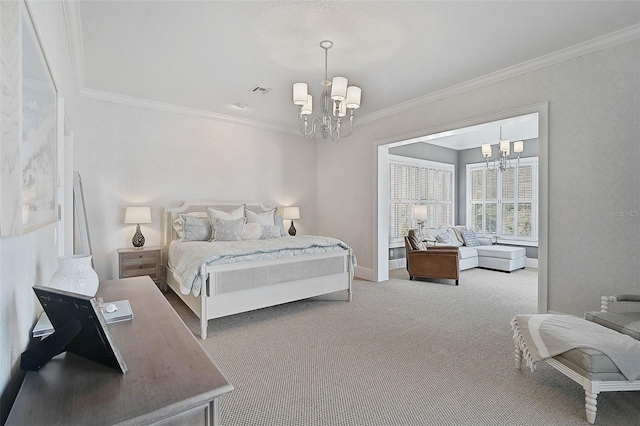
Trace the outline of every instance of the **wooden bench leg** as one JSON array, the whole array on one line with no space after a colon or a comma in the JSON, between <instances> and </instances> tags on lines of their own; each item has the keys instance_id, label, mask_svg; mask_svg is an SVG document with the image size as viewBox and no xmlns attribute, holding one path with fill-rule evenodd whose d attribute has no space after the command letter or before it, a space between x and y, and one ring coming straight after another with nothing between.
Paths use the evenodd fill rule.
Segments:
<instances>
[{"instance_id":1,"label":"wooden bench leg","mask_svg":"<svg viewBox=\"0 0 640 426\"><path fill-rule=\"evenodd\" d=\"M595 423L597 408L597 399L598 393L592 393L585 389L585 401L586 415L588 423L593 424Z\"/></svg>"}]
</instances>

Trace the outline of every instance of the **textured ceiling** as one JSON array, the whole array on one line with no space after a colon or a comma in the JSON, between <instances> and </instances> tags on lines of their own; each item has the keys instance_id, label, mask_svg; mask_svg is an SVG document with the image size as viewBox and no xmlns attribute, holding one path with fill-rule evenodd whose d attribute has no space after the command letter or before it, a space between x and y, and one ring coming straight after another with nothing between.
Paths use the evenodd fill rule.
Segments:
<instances>
[{"instance_id":1,"label":"textured ceiling","mask_svg":"<svg viewBox=\"0 0 640 426\"><path fill-rule=\"evenodd\" d=\"M296 81L306 81L314 98L318 100L324 75L324 52L319 46L320 40L329 39L336 43L329 53L329 76L342 75L363 89L362 106L356 114L362 117L519 64L640 23L640 1L383 1L377 2L321 1L79 1L85 89L168 104L292 128L297 125L297 107L291 103L291 84ZM256 85L272 89L267 95L257 94L250 91ZM234 102L248 104L244 110L233 107Z\"/></svg>"}]
</instances>

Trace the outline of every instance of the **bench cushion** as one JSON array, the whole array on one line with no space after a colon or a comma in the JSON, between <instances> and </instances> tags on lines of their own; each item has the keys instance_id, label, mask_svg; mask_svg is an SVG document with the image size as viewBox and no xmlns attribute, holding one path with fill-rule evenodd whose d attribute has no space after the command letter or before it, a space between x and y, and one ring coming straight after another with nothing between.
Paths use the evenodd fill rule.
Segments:
<instances>
[{"instance_id":1,"label":"bench cushion","mask_svg":"<svg viewBox=\"0 0 640 426\"><path fill-rule=\"evenodd\" d=\"M605 327L612 329L621 333L632 337L637 340L640 340L640 312L623 312L619 313L613 312L585 312L585 319L599 324Z\"/></svg>"},{"instance_id":2,"label":"bench cushion","mask_svg":"<svg viewBox=\"0 0 640 426\"><path fill-rule=\"evenodd\" d=\"M487 257L491 257L511 260L514 259L518 259L522 257L526 257L526 249L522 247L517 247L496 245L486 246L482 245L473 248L478 251L477 252L479 256Z\"/></svg>"},{"instance_id":3,"label":"bench cushion","mask_svg":"<svg viewBox=\"0 0 640 426\"><path fill-rule=\"evenodd\" d=\"M566 352L553 358L590 380L614 381L617 380L627 380L624 376L611 360L611 359L602 353L593 349L581 348L577 348Z\"/></svg>"}]
</instances>

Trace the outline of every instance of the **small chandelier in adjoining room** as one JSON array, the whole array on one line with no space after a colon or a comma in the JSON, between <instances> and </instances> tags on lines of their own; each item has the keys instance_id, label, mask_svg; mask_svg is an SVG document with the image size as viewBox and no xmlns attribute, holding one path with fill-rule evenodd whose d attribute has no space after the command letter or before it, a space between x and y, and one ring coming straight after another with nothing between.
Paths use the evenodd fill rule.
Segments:
<instances>
[{"instance_id":1,"label":"small chandelier in adjoining room","mask_svg":"<svg viewBox=\"0 0 640 426\"><path fill-rule=\"evenodd\" d=\"M511 142L506 139L502 139L502 129L500 125L499 149L500 153L498 158L491 160L493 163L493 167L489 167L489 159L492 155L492 148L491 144L482 144L482 155L485 157L487 170L496 170L496 163L499 163L498 168L502 173L509 168L514 168L511 164L510 150ZM524 150L523 141L515 141L513 144L513 150L516 155L516 169L518 166L521 153Z\"/></svg>"},{"instance_id":2,"label":"small chandelier in adjoining room","mask_svg":"<svg viewBox=\"0 0 640 426\"><path fill-rule=\"evenodd\" d=\"M325 50L325 79L321 83L323 87L321 98L321 110L322 116L309 118L313 111L312 96L308 92L308 83L298 82L293 84L293 103L300 106L299 117L300 132L309 140L314 137L319 125L323 141L329 137L336 143L340 137L346 137L352 134L354 121L354 110L360 107L361 97L361 88L354 86L348 86L348 80L344 77L335 77L329 82L327 75L327 65L328 51L333 45L333 41L325 40L320 43L320 47ZM347 115L347 109L349 114L349 127L347 131L342 130L342 118Z\"/></svg>"}]
</instances>

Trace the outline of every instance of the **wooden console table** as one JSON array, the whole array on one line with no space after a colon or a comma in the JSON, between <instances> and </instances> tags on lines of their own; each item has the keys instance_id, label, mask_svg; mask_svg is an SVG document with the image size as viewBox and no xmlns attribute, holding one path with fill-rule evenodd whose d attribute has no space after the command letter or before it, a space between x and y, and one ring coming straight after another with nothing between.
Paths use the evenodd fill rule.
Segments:
<instances>
[{"instance_id":1,"label":"wooden console table","mask_svg":"<svg viewBox=\"0 0 640 426\"><path fill-rule=\"evenodd\" d=\"M129 299L134 315L133 320L108 325L128 369L127 374L71 354L64 353L54 358L38 372L28 372L5 425L147 425L157 423L164 425L188 424L213 426L217 424L218 411L217 398L234 390L149 277L138 277L101 282L97 296L102 296L105 302Z\"/></svg>"}]
</instances>

